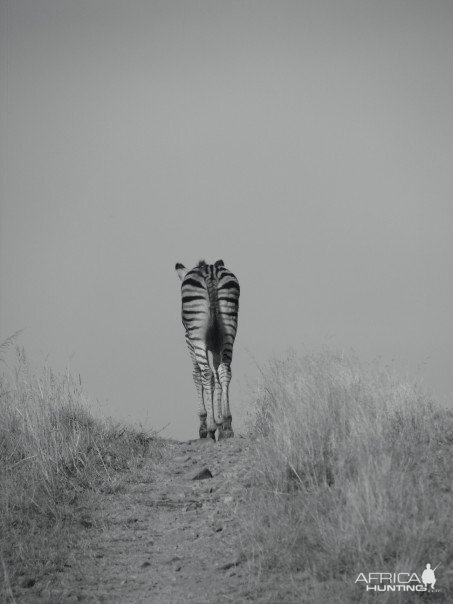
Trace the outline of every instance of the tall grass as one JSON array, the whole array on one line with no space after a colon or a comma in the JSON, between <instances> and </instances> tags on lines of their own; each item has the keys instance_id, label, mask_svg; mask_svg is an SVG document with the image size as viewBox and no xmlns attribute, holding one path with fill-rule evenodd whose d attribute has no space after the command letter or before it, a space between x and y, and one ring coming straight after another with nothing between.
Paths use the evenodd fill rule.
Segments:
<instances>
[{"instance_id":1,"label":"tall grass","mask_svg":"<svg viewBox=\"0 0 453 604\"><path fill-rule=\"evenodd\" d=\"M420 577L427 562L437 565L438 594L429 594L432 601L453 601L452 521L453 413L437 406L413 383L399 379L386 367L365 368L351 355L325 353L303 358L291 354L281 361L274 361L265 369L255 402L255 412L251 421L251 431L259 436L256 460L256 483L251 507L253 518L244 517L244 529L261 582L266 586L266 576L278 572L281 579L261 597L268 602L352 602L367 601L363 586L354 583L359 572L417 572ZM414 594L380 594L379 601L414 602Z\"/></svg>"},{"instance_id":2,"label":"tall grass","mask_svg":"<svg viewBox=\"0 0 453 604\"><path fill-rule=\"evenodd\" d=\"M134 429L116 425L109 421L97 419L92 415L79 379L75 379L68 373L59 376L46 366L38 373L32 371L23 350L17 348L17 358L12 370L5 369L0 376L0 601L3 595L12 599L17 585L30 585L47 573L53 573L65 564L82 525L90 526L90 508L97 492L115 484L117 471L138 463L151 450L157 452L159 446L157 440L150 435Z\"/></svg>"}]
</instances>

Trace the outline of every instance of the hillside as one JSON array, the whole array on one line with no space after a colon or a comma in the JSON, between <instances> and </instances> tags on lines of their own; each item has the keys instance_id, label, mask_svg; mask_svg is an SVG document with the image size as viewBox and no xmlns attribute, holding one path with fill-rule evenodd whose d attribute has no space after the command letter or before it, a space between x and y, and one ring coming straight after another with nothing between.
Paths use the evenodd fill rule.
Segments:
<instances>
[{"instance_id":1,"label":"hillside","mask_svg":"<svg viewBox=\"0 0 453 604\"><path fill-rule=\"evenodd\" d=\"M246 435L214 443L210 439L176 442L93 418L83 402L81 386L67 376L56 376L47 370L40 377L31 373L23 355L14 379L3 377L1 394L1 554L2 571L0 593L7 602L149 602L157 604L247 602L295 604L369 602L376 594L367 592L365 579L369 572L416 573L409 590L379 593L379 603L450 602L453 595L452 516L453 414L435 403L414 384L396 378L389 368L364 369L354 357L327 353L301 359L294 355L270 362L247 405L250 410ZM424 594L420 578L428 562L436 569L437 587Z\"/></svg>"}]
</instances>

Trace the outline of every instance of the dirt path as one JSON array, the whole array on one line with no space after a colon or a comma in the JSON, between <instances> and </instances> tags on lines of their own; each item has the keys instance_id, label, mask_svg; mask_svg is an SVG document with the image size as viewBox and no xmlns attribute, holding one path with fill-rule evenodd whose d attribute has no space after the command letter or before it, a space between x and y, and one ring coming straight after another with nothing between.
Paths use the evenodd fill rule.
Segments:
<instances>
[{"instance_id":1,"label":"dirt path","mask_svg":"<svg viewBox=\"0 0 453 604\"><path fill-rule=\"evenodd\" d=\"M127 476L127 484L119 492L101 495L94 527L84 527L87 539L79 552L74 552L73 563L59 576L59 586L26 595L17 601L50 602L109 602L134 603L145 602L157 604L247 602L249 579L246 562L240 558L240 533L236 516L250 483L249 443L241 437L215 443L209 440L187 442L168 442L164 462L156 465L150 460ZM195 475L207 467L212 474L211 478L194 480Z\"/></svg>"}]
</instances>

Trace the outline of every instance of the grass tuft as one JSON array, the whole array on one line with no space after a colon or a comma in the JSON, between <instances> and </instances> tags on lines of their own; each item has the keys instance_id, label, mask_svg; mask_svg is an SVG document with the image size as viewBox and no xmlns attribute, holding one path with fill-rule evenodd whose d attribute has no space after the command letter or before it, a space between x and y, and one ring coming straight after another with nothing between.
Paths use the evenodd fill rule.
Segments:
<instances>
[{"instance_id":1,"label":"grass tuft","mask_svg":"<svg viewBox=\"0 0 453 604\"><path fill-rule=\"evenodd\" d=\"M62 568L68 558L81 526L89 526L90 500L98 490L116 490L118 482L116 472L139 465L146 455L159 455L160 442L154 435L129 427L96 418L92 414L80 380L67 373L59 375L46 366L40 373L32 372L23 350L18 348L16 364L12 370L5 370L0 376L0 597L4 596L12 600L15 586L32 584L35 580Z\"/></svg>"},{"instance_id":2,"label":"grass tuft","mask_svg":"<svg viewBox=\"0 0 453 604\"><path fill-rule=\"evenodd\" d=\"M291 354L282 360L273 360L262 374L250 429L258 438L256 461L256 487L253 492L252 519L244 517L244 527L261 583L269 572L280 572L282 588L270 590L268 601L302 602L307 601L366 601L363 586L353 584L359 572L417 572L420 577L427 562L437 566L439 594L430 594L431 598L445 598L452 590L452 475L453 413L436 405L416 384L399 379L386 367L364 368L353 355L325 353L301 358ZM408 601L404 592L391 601ZM387 603L386 594L380 593L380 601Z\"/></svg>"}]
</instances>

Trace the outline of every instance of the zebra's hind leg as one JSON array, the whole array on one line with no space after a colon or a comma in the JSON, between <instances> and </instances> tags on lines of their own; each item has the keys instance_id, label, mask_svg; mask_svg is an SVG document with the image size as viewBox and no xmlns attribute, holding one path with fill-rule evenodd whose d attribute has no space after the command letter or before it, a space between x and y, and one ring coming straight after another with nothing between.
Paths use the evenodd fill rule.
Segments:
<instances>
[{"instance_id":1,"label":"zebra's hind leg","mask_svg":"<svg viewBox=\"0 0 453 604\"><path fill-rule=\"evenodd\" d=\"M222 415L221 398L221 386L218 375L217 369L214 369L214 393L213 397L214 405L214 417L219 436L220 437L223 421Z\"/></svg>"},{"instance_id":2,"label":"zebra's hind leg","mask_svg":"<svg viewBox=\"0 0 453 604\"><path fill-rule=\"evenodd\" d=\"M229 406L229 384L231 380L231 369L229 363L225 362L221 362L218 373L222 391L221 397L222 409L222 424L219 428L219 440L223 438L229 438L235 436L232 427L232 418Z\"/></svg>"},{"instance_id":3,"label":"zebra's hind leg","mask_svg":"<svg viewBox=\"0 0 453 604\"><path fill-rule=\"evenodd\" d=\"M214 440L215 442L215 435L216 429L212 430L208 430L206 418L207 418L206 414L202 419L200 416L200 422L199 435L200 439L203 439L208 437Z\"/></svg>"},{"instance_id":4,"label":"zebra's hind leg","mask_svg":"<svg viewBox=\"0 0 453 604\"><path fill-rule=\"evenodd\" d=\"M196 366L193 373L193 376L197 391L198 395L199 402L199 406L198 413L200 422L199 431L199 438L206 438L208 433L207 426L207 413L204 402L204 391L201 378L201 373L198 367Z\"/></svg>"},{"instance_id":5,"label":"zebra's hind leg","mask_svg":"<svg viewBox=\"0 0 453 604\"><path fill-rule=\"evenodd\" d=\"M234 436L234 432L232 428L232 419L231 414L229 417L223 418L223 422L221 426L219 426L219 430L218 437L219 441L221 439L230 438Z\"/></svg>"},{"instance_id":6,"label":"zebra's hind leg","mask_svg":"<svg viewBox=\"0 0 453 604\"><path fill-rule=\"evenodd\" d=\"M207 365L201 369L201 377L203 388L204 403L207 415L206 419L207 431L209 436L215 440L215 434L217 427L214 419L213 402L213 376L211 368Z\"/></svg>"},{"instance_id":7,"label":"zebra's hind leg","mask_svg":"<svg viewBox=\"0 0 453 604\"><path fill-rule=\"evenodd\" d=\"M204 400L205 395L202 380L201 371L197 361L196 354L187 331L186 334L186 341L193 364L193 378L197 392L198 398L198 415L200 420L199 433L199 438L206 438L208 433L207 426L207 412Z\"/></svg>"},{"instance_id":8,"label":"zebra's hind leg","mask_svg":"<svg viewBox=\"0 0 453 604\"><path fill-rule=\"evenodd\" d=\"M206 438L208 434L206 418L207 418L207 414L205 412L204 414L200 415L200 419L199 436L202 440L202 438Z\"/></svg>"}]
</instances>

